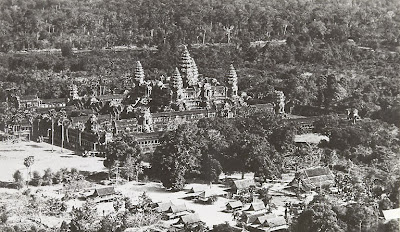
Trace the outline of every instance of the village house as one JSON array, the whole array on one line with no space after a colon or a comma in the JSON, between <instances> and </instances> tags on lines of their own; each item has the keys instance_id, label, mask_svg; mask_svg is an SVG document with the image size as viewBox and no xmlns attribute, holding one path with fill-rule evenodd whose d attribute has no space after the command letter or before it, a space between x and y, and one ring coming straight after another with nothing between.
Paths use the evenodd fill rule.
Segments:
<instances>
[{"instance_id":1,"label":"village house","mask_svg":"<svg viewBox=\"0 0 400 232\"><path fill-rule=\"evenodd\" d=\"M231 212L241 210L243 206L243 203L240 201L231 201L226 204L226 210L224 211L229 212Z\"/></svg>"},{"instance_id":2,"label":"village house","mask_svg":"<svg viewBox=\"0 0 400 232\"><path fill-rule=\"evenodd\" d=\"M255 183L254 179L244 179L240 180L237 180L233 181L231 188L231 192L237 194L238 194L244 191L248 191L250 187L256 187L256 183Z\"/></svg>"},{"instance_id":3,"label":"village house","mask_svg":"<svg viewBox=\"0 0 400 232\"><path fill-rule=\"evenodd\" d=\"M170 209L173 204L171 201L169 202L157 203L156 211L161 213L165 213L166 212Z\"/></svg>"},{"instance_id":4,"label":"village house","mask_svg":"<svg viewBox=\"0 0 400 232\"><path fill-rule=\"evenodd\" d=\"M296 173L295 177L288 185L288 186L293 188L297 191L307 191L316 190L323 187L329 187L334 185L335 184L335 180L334 176L328 167L318 167L314 168L306 169L300 171Z\"/></svg>"},{"instance_id":5,"label":"village house","mask_svg":"<svg viewBox=\"0 0 400 232\"><path fill-rule=\"evenodd\" d=\"M190 214L189 210L185 204L181 204L177 205L172 204L169 208L165 213L165 217L163 218L172 219L188 214L189 212Z\"/></svg>"},{"instance_id":6,"label":"village house","mask_svg":"<svg viewBox=\"0 0 400 232\"><path fill-rule=\"evenodd\" d=\"M90 197L94 198L95 202L107 202L112 200L116 197L116 193L114 187L107 187L103 188L97 188L95 189L93 194Z\"/></svg>"},{"instance_id":7,"label":"village house","mask_svg":"<svg viewBox=\"0 0 400 232\"><path fill-rule=\"evenodd\" d=\"M280 216L276 217L274 217L266 218L264 222L258 227L256 227L254 231L257 232L271 232L276 231L274 232L282 231L280 232L287 231L288 229L288 224L285 219L284 217Z\"/></svg>"},{"instance_id":8,"label":"village house","mask_svg":"<svg viewBox=\"0 0 400 232\"><path fill-rule=\"evenodd\" d=\"M241 217L241 221L248 225L249 225L255 222L257 219L258 218L267 214L268 213L264 210L260 210L262 211L243 211Z\"/></svg>"},{"instance_id":9,"label":"village house","mask_svg":"<svg viewBox=\"0 0 400 232\"><path fill-rule=\"evenodd\" d=\"M186 225L191 225L201 222L201 220L198 214L196 213L192 213L190 214L189 214L181 216L179 220L176 224L182 224L188 226Z\"/></svg>"},{"instance_id":10,"label":"village house","mask_svg":"<svg viewBox=\"0 0 400 232\"><path fill-rule=\"evenodd\" d=\"M265 206L263 202L262 201L260 202L252 202L249 207L249 208L245 210L247 211L256 211L265 210L266 207Z\"/></svg>"}]
</instances>

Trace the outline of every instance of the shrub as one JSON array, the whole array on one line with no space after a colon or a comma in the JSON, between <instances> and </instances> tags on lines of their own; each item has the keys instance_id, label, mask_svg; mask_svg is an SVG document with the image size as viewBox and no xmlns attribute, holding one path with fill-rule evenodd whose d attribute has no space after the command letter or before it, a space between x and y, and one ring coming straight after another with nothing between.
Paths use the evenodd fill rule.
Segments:
<instances>
[{"instance_id":1,"label":"shrub","mask_svg":"<svg viewBox=\"0 0 400 232\"><path fill-rule=\"evenodd\" d=\"M60 232L65 232L70 231L69 224L65 221L63 221L60 227Z\"/></svg>"},{"instance_id":2,"label":"shrub","mask_svg":"<svg viewBox=\"0 0 400 232\"><path fill-rule=\"evenodd\" d=\"M31 189L27 188L29 189L24 190L22 194L26 196L29 196L31 193L32 192Z\"/></svg>"},{"instance_id":3,"label":"shrub","mask_svg":"<svg viewBox=\"0 0 400 232\"><path fill-rule=\"evenodd\" d=\"M46 209L45 214L51 216L58 216L60 215L67 210L67 207L65 203L59 199L55 198L50 198L45 202L46 206Z\"/></svg>"},{"instance_id":4,"label":"shrub","mask_svg":"<svg viewBox=\"0 0 400 232\"><path fill-rule=\"evenodd\" d=\"M58 184L62 182L64 177L64 175L62 171L58 171L54 174L53 178L53 182L54 184Z\"/></svg>"},{"instance_id":5,"label":"shrub","mask_svg":"<svg viewBox=\"0 0 400 232\"><path fill-rule=\"evenodd\" d=\"M15 182L17 186L15 186L19 189L23 187L24 185L24 180L22 174L18 169L13 175L14 181Z\"/></svg>"},{"instance_id":6,"label":"shrub","mask_svg":"<svg viewBox=\"0 0 400 232\"><path fill-rule=\"evenodd\" d=\"M75 168L71 168L70 175L71 179L74 180L78 179L79 175L79 171Z\"/></svg>"},{"instance_id":7,"label":"shrub","mask_svg":"<svg viewBox=\"0 0 400 232\"><path fill-rule=\"evenodd\" d=\"M9 226L3 226L5 227L0 227L0 231L9 232L16 232L16 231L13 227Z\"/></svg>"},{"instance_id":8,"label":"shrub","mask_svg":"<svg viewBox=\"0 0 400 232\"><path fill-rule=\"evenodd\" d=\"M36 186L41 186L43 182L43 180L39 172L38 171L34 171L33 173L33 177L30 183L31 185Z\"/></svg>"},{"instance_id":9,"label":"shrub","mask_svg":"<svg viewBox=\"0 0 400 232\"><path fill-rule=\"evenodd\" d=\"M7 210L5 206L1 206L3 207L0 207L0 222L1 224L5 224L7 221L9 216L7 212Z\"/></svg>"},{"instance_id":10,"label":"shrub","mask_svg":"<svg viewBox=\"0 0 400 232\"><path fill-rule=\"evenodd\" d=\"M214 204L217 200L218 199L217 196L210 196L207 202L209 204Z\"/></svg>"},{"instance_id":11,"label":"shrub","mask_svg":"<svg viewBox=\"0 0 400 232\"><path fill-rule=\"evenodd\" d=\"M23 231L18 225L14 225L13 228L15 232L23 232Z\"/></svg>"},{"instance_id":12,"label":"shrub","mask_svg":"<svg viewBox=\"0 0 400 232\"><path fill-rule=\"evenodd\" d=\"M49 168L45 170L44 173L42 180L43 178L43 185L52 185L53 181L53 177L54 175L51 169Z\"/></svg>"},{"instance_id":13,"label":"shrub","mask_svg":"<svg viewBox=\"0 0 400 232\"><path fill-rule=\"evenodd\" d=\"M37 232L38 231L35 225L32 225L30 231L31 232Z\"/></svg>"},{"instance_id":14,"label":"shrub","mask_svg":"<svg viewBox=\"0 0 400 232\"><path fill-rule=\"evenodd\" d=\"M227 222L223 224L214 225L212 230L210 231L215 232L229 232L233 231L233 229Z\"/></svg>"}]
</instances>

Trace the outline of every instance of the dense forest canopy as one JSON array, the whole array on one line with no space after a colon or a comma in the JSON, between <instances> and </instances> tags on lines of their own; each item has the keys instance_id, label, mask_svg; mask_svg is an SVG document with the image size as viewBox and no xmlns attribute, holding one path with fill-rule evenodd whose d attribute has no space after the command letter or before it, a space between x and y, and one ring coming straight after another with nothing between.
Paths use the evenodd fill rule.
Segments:
<instances>
[{"instance_id":1,"label":"dense forest canopy","mask_svg":"<svg viewBox=\"0 0 400 232\"><path fill-rule=\"evenodd\" d=\"M190 1L176 0L156 0L152 1L130 0L116 0L112 1L98 0L0 0L0 50L7 51L29 49L58 48L67 41L77 48L95 48L120 45L159 45L168 41L173 44L186 43L220 43L280 39L293 35L301 36L305 40L320 39L324 41L342 41L351 38L363 45L383 44L397 46L399 42L400 1L394 0L290 0L286 1L274 0L267 1L259 0L231 0L227 1L209 0Z\"/></svg>"},{"instance_id":2,"label":"dense forest canopy","mask_svg":"<svg viewBox=\"0 0 400 232\"><path fill-rule=\"evenodd\" d=\"M400 2L395 0L367 1L349 1L341 0L329 1L279 0L182 1L178 0L130 1L126 0L118 1L64 1L58 0L8 1L2 0L0 4L0 50L7 53L0 53L0 98L3 102L10 94L7 90L15 90L17 95L37 94L41 98L59 98L68 96L68 85L72 82L78 82L80 95L92 94L93 83L107 83L107 93L123 93L126 89L125 80L132 76L135 61L140 60L144 67L146 79L155 79L161 76L169 76L179 63L180 44L187 44L198 65L200 73L224 83L228 66L233 62L239 74L239 90L250 96L254 103L268 101L268 92L274 89L283 91L288 101L301 105L332 108L341 112L350 107L358 108L362 117L372 117L395 123L399 110L400 83L397 78L400 68L400 57L398 51L400 31ZM62 53L19 53L11 52L26 49L44 49L61 47ZM118 52L112 49L100 49L119 45L136 46L143 48ZM269 42L264 46L254 46L254 42L259 40L270 41L287 41L282 43ZM84 52L71 52L70 48L89 49ZM296 113L304 114L305 110Z\"/></svg>"}]
</instances>

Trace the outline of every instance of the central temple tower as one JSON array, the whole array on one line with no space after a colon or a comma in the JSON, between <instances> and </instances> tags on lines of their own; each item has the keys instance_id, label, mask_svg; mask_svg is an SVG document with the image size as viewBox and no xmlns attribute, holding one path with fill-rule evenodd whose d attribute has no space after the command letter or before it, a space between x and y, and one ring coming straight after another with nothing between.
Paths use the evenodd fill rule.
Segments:
<instances>
[{"instance_id":1,"label":"central temple tower","mask_svg":"<svg viewBox=\"0 0 400 232\"><path fill-rule=\"evenodd\" d=\"M181 56L180 69L180 71L184 84L185 87L191 87L197 85L199 76L197 66L194 60L190 55L189 51L185 45Z\"/></svg>"}]
</instances>

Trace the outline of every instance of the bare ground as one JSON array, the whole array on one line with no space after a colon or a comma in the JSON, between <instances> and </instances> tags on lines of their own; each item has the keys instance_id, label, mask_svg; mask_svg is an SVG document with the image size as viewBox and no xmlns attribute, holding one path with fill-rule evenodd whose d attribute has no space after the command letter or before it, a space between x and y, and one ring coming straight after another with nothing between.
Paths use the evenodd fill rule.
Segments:
<instances>
[{"instance_id":1,"label":"bare ground","mask_svg":"<svg viewBox=\"0 0 400 232\"><path fill-rule=\"evenodd\" d=\"M51 152L52 146L46 143L26 142L12 143L0 142L0 181L7 182L13 180L12 176L15 171L20 169L26 179L27 168L24 165L24 159L28 156L34 156L35 161L31 168L31 171L38 171L42 174L45 169L50 168L54 171L57 171L62 168L76 168L80 171L93 172L104 171L106 170L103 165L103 158L93 157L89 157L85 158L80 156L74 155L73 151L65 149L61 153L61 148L54 146L54 152Z\"/></svg>"}]
</instances>

